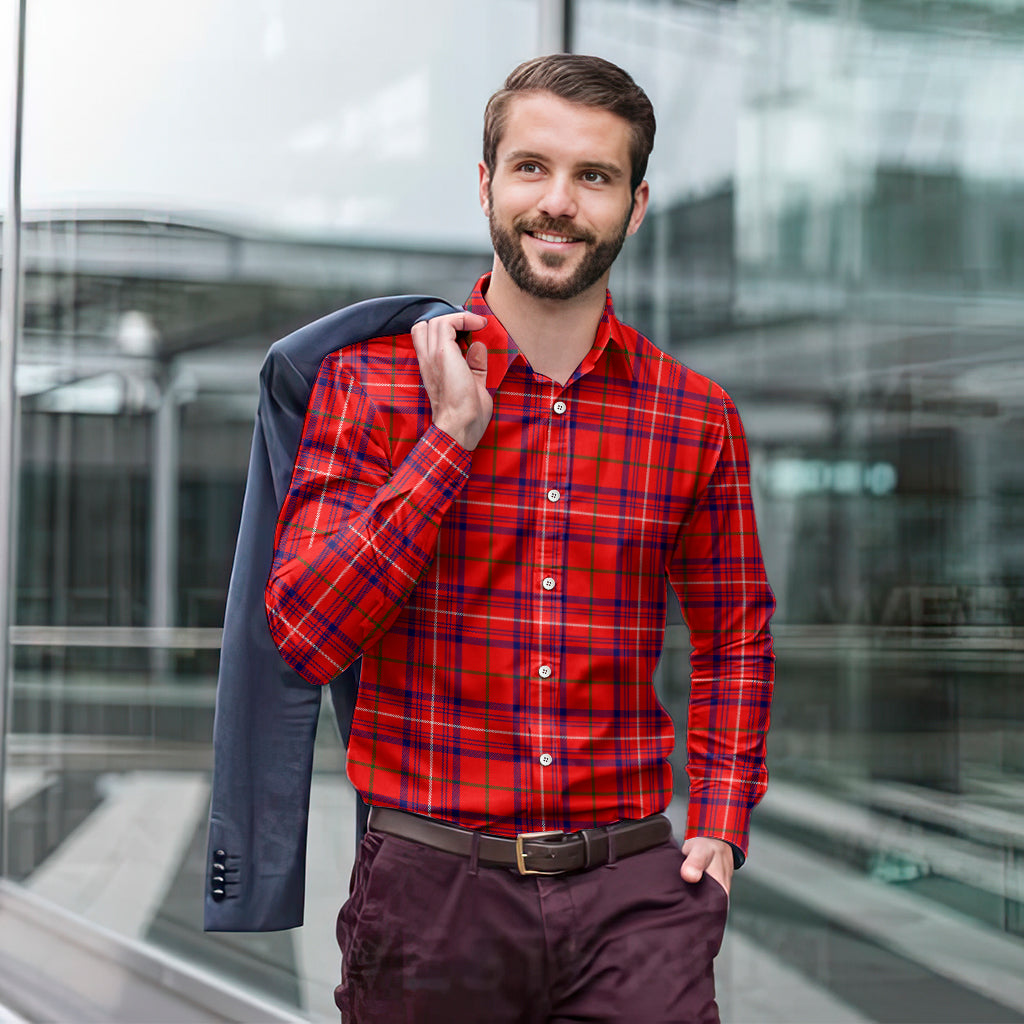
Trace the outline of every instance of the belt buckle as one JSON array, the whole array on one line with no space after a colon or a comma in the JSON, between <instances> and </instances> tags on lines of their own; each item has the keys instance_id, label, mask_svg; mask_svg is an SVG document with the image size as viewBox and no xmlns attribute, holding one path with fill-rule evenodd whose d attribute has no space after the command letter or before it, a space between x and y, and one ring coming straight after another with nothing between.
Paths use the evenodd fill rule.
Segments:
<instances>
[{"instance_id":1,"label":"belt buckle","mask_svg":"<svg viewBox=\"0 0 1024 1024\"><path fill-rule=\"evenodd\" d=\"M564 836L564 832L556 830L525 833L518 834L515 839L517 869L521 875L558 875L563 874L564 870L545 871L526 868L523 840L542 839L547 839Z\"/></svg>"}]
</instances>

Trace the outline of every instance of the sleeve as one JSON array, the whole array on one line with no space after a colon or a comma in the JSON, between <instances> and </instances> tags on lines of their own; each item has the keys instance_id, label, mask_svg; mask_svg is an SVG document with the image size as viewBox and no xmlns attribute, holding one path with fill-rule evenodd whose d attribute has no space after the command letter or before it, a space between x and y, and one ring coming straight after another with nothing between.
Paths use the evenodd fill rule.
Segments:
<instances>
[{"instance_id":1,"label":"sleeve","mask_svg":"<svg viewBox=\"0 0 1024 1024\"><path fill-rule=\"evenodd\" d=\"M468 477L472 455L432 423L398 466L393 468L391 448L380 414L337 352L325 358L312 391L289 489L281 509L275 533L275 554L265 594L269 629L284 659L308 682L326 684L387 631L433 558L441 520Z\"/></svg>"},{"instance_id":2,"label":"sleeve","mask_svg":"<svg viewBox=\"0 0 1024 1024\"><path fill-rule=\"evenodd\" d=\"M739 863L746 855L751 811L766 790L765 746L774 676L774 657L769 621L776 604L765 575L750 492L748 451L739 416L729 397L722 394L722 419L715 443L708 444L702 458L705 485L677 538L669 570L669 581L675 590L691 636L691 685L687 736L690 793L686 836L702 835L725 840L740 852Z\"/></svg>"}]
</instances>

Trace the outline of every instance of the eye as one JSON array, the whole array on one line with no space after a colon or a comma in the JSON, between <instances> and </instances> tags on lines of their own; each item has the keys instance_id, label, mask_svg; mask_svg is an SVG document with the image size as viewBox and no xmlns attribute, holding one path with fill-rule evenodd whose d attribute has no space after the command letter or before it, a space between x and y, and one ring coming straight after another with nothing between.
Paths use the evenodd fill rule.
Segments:
<instances>
[{"instance_id":1,"label":"eye","mask_svg":"<svg viewBox=\"0 0 1024 1024\"><path fill-rule=\"evenodd\" d=\"M608 179L606 175L601 172L594 170L584 171L582 177L585 182L593 184L598 184L606 182Z\"/></svg>"},{"instance_id":2,"label":"eye","mask_svg":"<svg viewBox=\"0 0 1024 1024\"><path fill-rule=\"evenodd\" d=\"M540 166L534 162L530 161L526 161L517 166L517 170L526 174L534 174L540 172Z\"/></svg>"}]
</instances>

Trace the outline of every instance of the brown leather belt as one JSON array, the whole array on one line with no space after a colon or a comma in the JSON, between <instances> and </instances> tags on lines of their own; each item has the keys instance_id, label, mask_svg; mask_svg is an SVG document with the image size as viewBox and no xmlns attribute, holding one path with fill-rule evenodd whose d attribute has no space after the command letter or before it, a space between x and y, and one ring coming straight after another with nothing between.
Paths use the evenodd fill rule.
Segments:
<instances>
[{"instance_id":1,"label":"brown leather belt","mask_svg":"<svg viewBox=\"0 0 1024 1024\"><path fill-rule=\"evenodd\" d=\"M554 875L584 870L608 864L610 857L623 858L661 844L671 836L671 824L664 815L656 814L642 819L622 821L606 826L569 833L553 832L524 833L510 838L475 832L429 818L390 808L370 807L369 829L414 841L435 849L467 857L472 856L474 837L478 837L477 857L479 865L514 869L523 875Z\"/></svg>"}]
</instances>

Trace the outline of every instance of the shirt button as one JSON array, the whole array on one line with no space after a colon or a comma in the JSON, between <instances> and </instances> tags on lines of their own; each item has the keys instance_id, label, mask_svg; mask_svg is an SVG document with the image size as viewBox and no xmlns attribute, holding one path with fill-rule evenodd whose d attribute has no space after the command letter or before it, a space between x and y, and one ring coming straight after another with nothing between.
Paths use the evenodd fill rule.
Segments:
<instances>
[{"instance_id":1,"label":"shirt button","mask_svg":"<svg viewBox=\"0 0 1024 1024\"><path fill-rule=\"evenodd\" d=\"M553 502L557 502L560 498L560 492L556 489L550 489L547 493L547 497L549 501Z\"/></svg>"},{"instance_id":2,"label":"shirt button","mask_svg":"<svg viewBox=\"0 0 1024 1024\"><path fill-rule=\"evenodd\" d=\"M542 766L549 766L553 760L552 756L548 753L540 754L539 761Z\"/></svg>"},{"instance_id":3,"label":"shirt button","mask_svg":"<svg viewBox=\"0 0 1024 1024\"><path fill-rule=\"evenodd\" d=\"M549 678L552 674L552 670L550 666L545 664L540 666L538 672L540 678L545 679Z\"/></svg>"},{"instance_id":4,"label":"shirt button","mask_svg":"<svg viewBox=\"0 0 1024 1024\"><path fill-rule=\"evenodd\" d=\"M564 401L559 400L555 402L553 406L553 410L556 414L561 415L566 411L567 407Z\"/></svg>"},{"instance_id":5,"label":"shirt button","mask_svg":"<svg viewBox=\"0 0 1024 1024\"><path fill-rule=\"evenodd\" d=\"M549 591L554 589L556 585L555 580L551 577L545 577L542 582L542 586L545 590Z\"/></svg>"}]
</instances>

